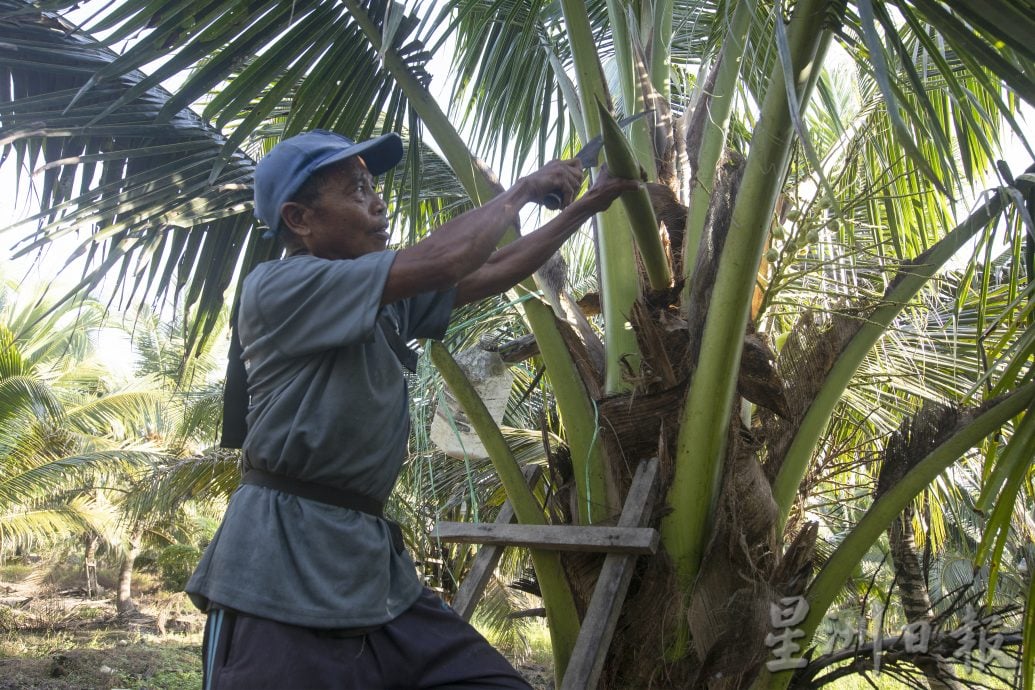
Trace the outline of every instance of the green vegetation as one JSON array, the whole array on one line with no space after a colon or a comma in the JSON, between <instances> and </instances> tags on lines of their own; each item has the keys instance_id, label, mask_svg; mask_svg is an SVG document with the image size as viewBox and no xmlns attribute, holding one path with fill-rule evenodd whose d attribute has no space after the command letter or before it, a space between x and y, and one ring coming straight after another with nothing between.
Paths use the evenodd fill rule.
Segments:
<instances>
[{"instance_id":1,"label":"green vegetation","mask_svg":"<svg viewBox=\"0 0 1035 690\"><path fill-rule=\"evenodd\" d=\"M6 687L26 690L44 687L54 690L128 688L143 690L195 690L201 686L200 634L166 637L113 632L102 634L35 635L19 633L17 646L0 638L0 663Z\"/></svg>"},{"instance_id":2,"label":"green vegetation","mask_svg":"<svg viewBox=\"0 0 1035 690\"><path fill-rule=\"evenodd\" d=\"M131 688L143 690L183 690L201 687L200 651L203 619L182 593L166 593L146 577L139 578L135 594L142 608L134 617L118 616L111 590L101 596L85 599L81 589L85 581L80 563L68 555L60 557L60 548L51 547L53 559L35 557L33 564L7 564L0 579L0 590L6 603L0 607L0 670L6 687L14 689L47 688L58 690L77 688ZM114 584L117 574L110 569L99 576L101 583Z\"/></svg>"},{"instance_id":3,"label":"green vegetation","mask_svg":"<svg viewBox=\"0 0 1035 690\"><path fill-rule=\"evenodd\" d=\"M173 544L161 550L156 560L156 565L161 575L163 585L168 589L174 591L182 590L201 557L201 551L190 544Z\"/></svg>"}]
</instances>

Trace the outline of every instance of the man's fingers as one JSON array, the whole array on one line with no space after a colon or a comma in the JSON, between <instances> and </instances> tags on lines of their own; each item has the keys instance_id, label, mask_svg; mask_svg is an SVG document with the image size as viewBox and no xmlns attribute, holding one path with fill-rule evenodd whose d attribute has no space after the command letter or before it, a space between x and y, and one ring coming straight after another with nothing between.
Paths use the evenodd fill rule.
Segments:
<instances>
[{"instance_id":1,"label":"man's fingers","mask_svg":"<svg viewBox=\"0 0 1035 690\"><path fill-rule=\"evenodd\" d=\"M581 164L578 159L568 159L570 160L558 161L561 165L560 171L562 180L561 184L561 188L563 199L563 207L571 203L578 193L582 185L583 177L583 172Z\"/></svg>"},{"instance_id":2,"label":"man's fingers","mask_svg":"<svg viewBox=\"0 0 1035 690\"><path fill-rule=\"evenodd\" d=\"M534 180L535 187L542 190L542 203L548 208L554 209L566 207L577 195L582 185L584 174L580 161L576 159L562 160L557 159L549 162L528 178L530 181Z\"/></svg>"},{"instance_id":3,"label":"man's fingers","mask_svg":"<svg viewBox=\"0 0 1035 690\"><path fill-rule=\"evenodd\" d=\"M605 171L597 175L591 188L583 195L582 199L595 213L605 210L620 196L626 192L636 190L644 185L641 181L618 177L614 177Z\"/></svg>"}]
</instances>

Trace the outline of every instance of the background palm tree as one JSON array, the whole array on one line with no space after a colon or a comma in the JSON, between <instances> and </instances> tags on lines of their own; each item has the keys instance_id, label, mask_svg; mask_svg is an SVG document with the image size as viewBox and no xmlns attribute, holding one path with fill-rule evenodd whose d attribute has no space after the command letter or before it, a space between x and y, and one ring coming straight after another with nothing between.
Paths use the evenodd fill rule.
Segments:
<instances>
[{"instance_id":1,"label":"background palm tree","mask_svg":"<svg viewBox=\"0 0 1035 690\"><path fill-rule=\"evenodd\" d=\"M320 125L359 137L403 129L409 142L406 162L386 183L403 239L417 237L417 224L460 206L454 187L432 185L424 195L422 133L429 132L472 204L491 196L499 187L428 93L427 56L448 36L455 42L460 80L453 121L469 123L472 146L499 159L549 158L604 130L611 170L648 177L650 195L631 195L598 219L594 233L602 318L582 329L538 299L532 283L521 286L520 311L535 335L571 462L571 520L583 524L614 516L635 461L658 454L664 465L663 509L658 512L665 550L639 573L604 674L607 684L787 685L792 674L766 668L769 605L783 597L805 596L804 644L887 527L959 458L984 465L979 507L990 515L974 561L992 563L1005 547L1016 505L1023 504L1031 438L1030 325L1022 201L1031 184L1019 171L1003 171L1000 188L970 209L957 202L998 155L1002 128L1021 131L1016 108L1035 94L1029 38L1035 23L1020 1L977 11L968 2L739 3L446 1L436 8L364 2L118 4L86 25L113 45L136 41L119 57L51 14L7 0L0 57L12 87L0 111L0 139L21 166L43 168L41 227L28 246L88 227L81 249L97 258L83 285L116 270L138 295L181 294L195 343L212 333L236 271L274 254L258 237L247 206L252 162L277 136ZM558 674L565 669L592 570L542 557L535 562L551 628ZM896 483L874 500L871 485L890 442L927 399L959 407L928 425L927 441L909 446ZM524 520L546 520L501 444L491 459L512 500L526 505ZM836 535L819 534L817 505L836 485L851 496ZM982 240L950 290L941 289L938 270L976 236ZM613 111L653 111L632 127L628 143L613 130ZM950 311L953 337L932 348L918 334L943 325L932 314ZM171 95L157 84L189 68L191 76ZM1006 289L997 293L993 257L1005 254ZM846 57L840 72L822 69L835 49ZM449 371L448 352L432 346L438 368ZM1023 678L1030 685L1033 656L1027 651ZM979 364L966 370L952 362L964 356ZM201 118L184 109L202 98ZM149 77L135 70L161 59ZM848 73L856 94L838 88ZM599 347L604 365L586 366ZM1035 632L1031 610L1022 625Z\"/></svg>"},{"instance_id":2,"label":"background palm tree","mask_svg":"<svg viewBox=\"0 0 1035 690\"><path fill-rule=\"evenodd\" d=\"M40 293L20 293L12 283L5 283L0 290L0 329L3 344L2 371L0 375L0 504L2 508L0 549L31 548L36 543L50 543L73 536L81 537L85 547L87 593L97 593L95 553L101 539L114 540L117 532L119 488L147 469L157 459L160 448L130 430L152 415L158 398L147 388L115 383L97 357L95 342L101 329L112 328L102 304L90 299L54 304Z\"/></svg>"}]
</instances>

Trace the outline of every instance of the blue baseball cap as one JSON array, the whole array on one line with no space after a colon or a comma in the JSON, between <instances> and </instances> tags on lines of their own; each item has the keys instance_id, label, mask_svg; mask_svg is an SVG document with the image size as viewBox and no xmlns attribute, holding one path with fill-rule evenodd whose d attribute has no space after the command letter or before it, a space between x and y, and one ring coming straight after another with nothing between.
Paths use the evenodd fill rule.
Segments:
<instances>
[{"instance_id":1,"label":"blue baseball cap","mask_svg":"<svg viewBox=\"0 0 1035 690\"><path fill-rule=\"evenodd\" d=\"M284 228L279 210L297 191L313 172L353 156L361 155L370 173L377 176L396 166L403 156L402 140L397 133L390 133L359 143L343 135L325 130L315 129L283 140L258 162L254 176L254 215L271 229L264 236L273 237Z\"/></svg>"}]
</instances>

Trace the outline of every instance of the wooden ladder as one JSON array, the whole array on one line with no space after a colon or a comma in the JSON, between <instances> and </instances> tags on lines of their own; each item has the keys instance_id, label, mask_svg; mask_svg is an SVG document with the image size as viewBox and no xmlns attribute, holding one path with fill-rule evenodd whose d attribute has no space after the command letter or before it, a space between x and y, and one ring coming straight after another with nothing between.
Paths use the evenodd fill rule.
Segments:
<instances>
[{"instance_id":1,"label":"wooden ladder","mask_svg":"<svg viewBox=\"0 0 1035 690\"><path fill-rule=\"evenodd\" d=\"M444 542L483 544L452 602L452 606L465 620L469 620L506 546L517 546L564 551L606 552L605 558L570 660L560 686L561 690L589 690L596 687L630 582L637 556L655 554L659 541L658 531L645 526L650 520L653 495L656 488L659 463L657 457L640 463L634 476L617 526L526 525L514 524L514 512L509 502L504 503L494 523L469 523L439 522L433 536ZM526 479L533 487L541 475L540 467L525 470Z\"/></svg>"}]
</instances>

